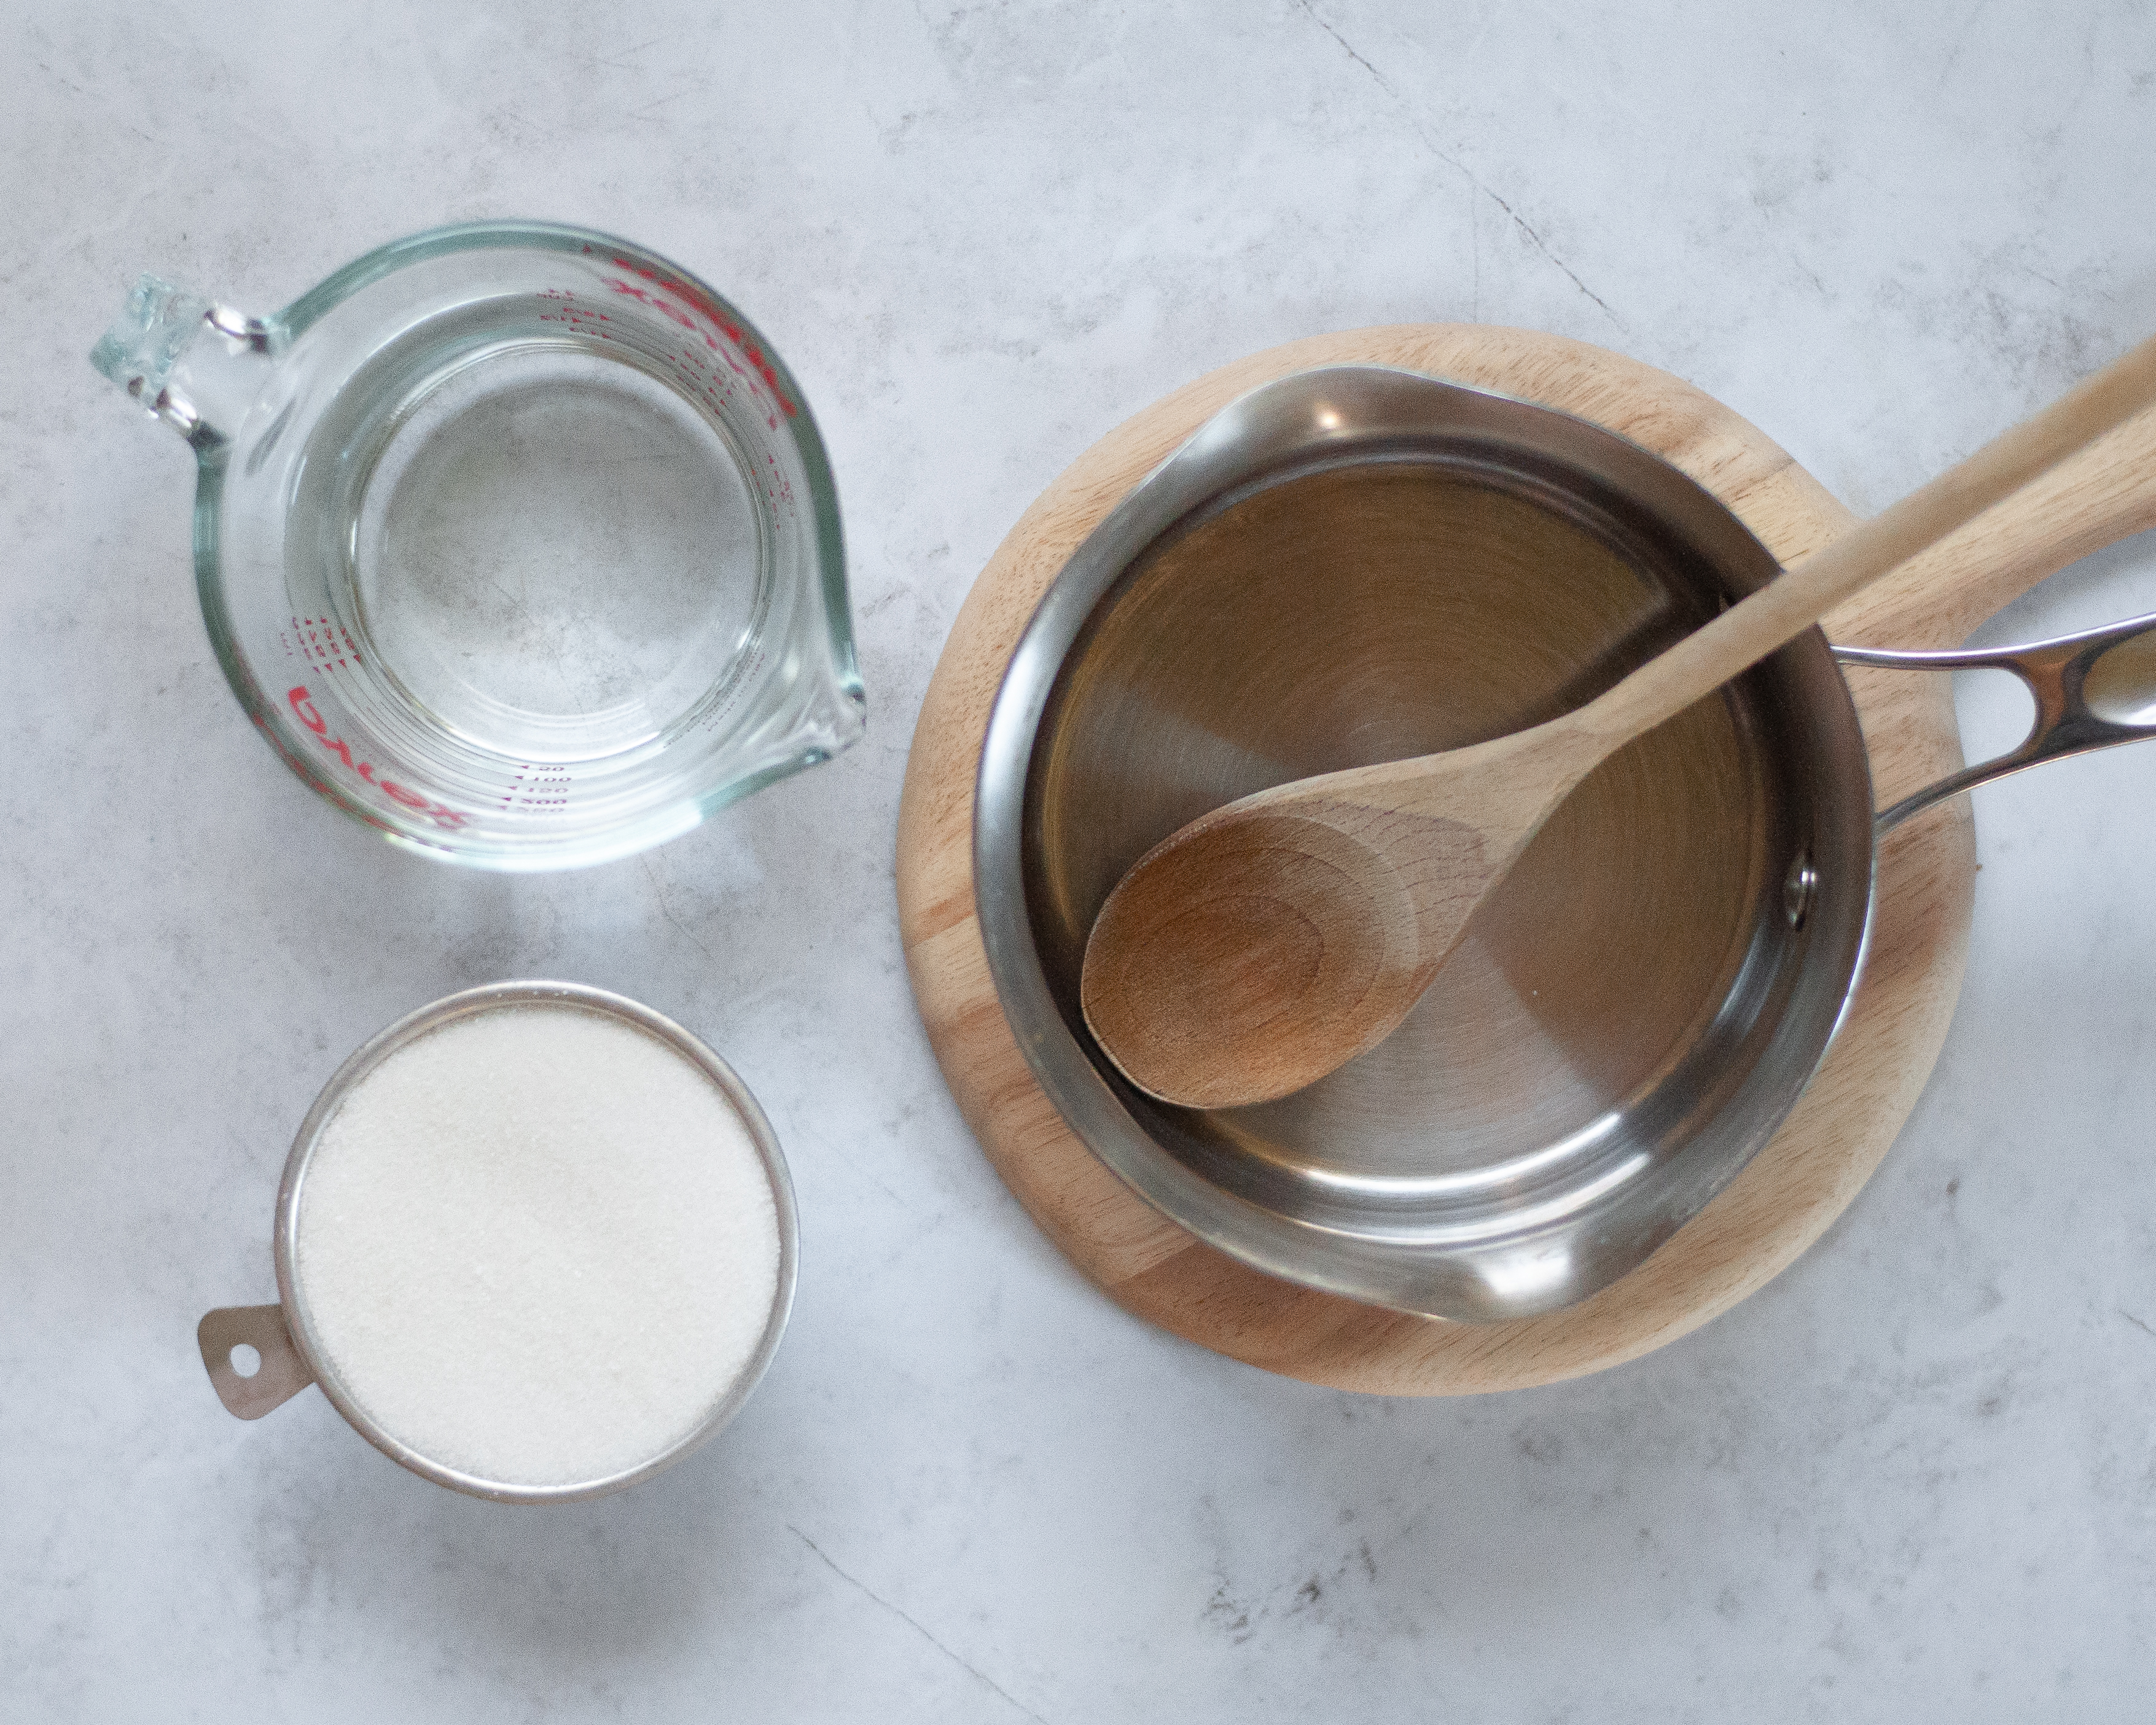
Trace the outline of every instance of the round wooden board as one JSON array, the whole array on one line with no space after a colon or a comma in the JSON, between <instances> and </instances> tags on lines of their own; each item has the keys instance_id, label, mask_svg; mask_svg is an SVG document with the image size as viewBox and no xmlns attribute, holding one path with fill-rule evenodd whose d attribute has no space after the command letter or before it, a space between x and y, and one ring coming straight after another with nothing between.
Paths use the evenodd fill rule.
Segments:
<instances>
[{"instance_id":1,"label":"round wooden board","mask_svg":"<svg viewBox=\"0 0 2156 1725\"><path fill-rule=\"evenodd\" d=\"M1553 336L1480 325L1389 326L1312 338L1253 356L1187 385L1111 432L1073 464L1026 511L983 572L958 617L927 694L912 745L900 814L897 867L902 939L924 1024L963 1113L1000 1175L1062 1252L1127 1310L1204 1346L1270 1370L1333 1387L1394 1394L1456 1394L1532 1385L1603 1369L1660 1347L1728 1308L1789 1265L1845 1209L1883 1157L1933 1069L1954 1007L1964 960L1974 878L1973 824L1964 798L1906 824L1881 846L1873 942L1852 1012L1816 1078L1780 1132L1728 1187L1639 1269L1578 1307L1496 1327L1455 1323L1372 1307L1271 1278L1196 1240L1125 1187L1066 1127L1036 1084L999 1009L976 921L971 860L974 783L988 711L1018 637L1069 555L1127 491L1225 403L1259 383L1312 365L1389 364L1499 390L1596 420L1662 455L1719 495L1786 565L1822 545L1851 518L1819 484L1752 425L1688 384L1625 357ZM1835 640L1910 648L1948 646L2051 570L2156 516L2156 501L2134 502L2156 431L2138 421L1930 552L1828 620ZM1921 673L1850 671L1881 805L1959 765L1948 679Z\"/></svg>"}]
</instances>

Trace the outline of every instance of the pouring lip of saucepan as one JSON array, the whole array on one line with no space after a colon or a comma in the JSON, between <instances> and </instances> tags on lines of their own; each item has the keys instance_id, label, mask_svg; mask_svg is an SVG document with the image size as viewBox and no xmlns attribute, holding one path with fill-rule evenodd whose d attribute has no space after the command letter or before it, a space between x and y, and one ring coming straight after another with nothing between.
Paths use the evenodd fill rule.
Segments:
<instances>
[{"instance_id":1,"label":"pouring lip of saucepan","mask_svg":"<svg viewBox=\"0 0 2156 1725\"><path fill-rule=\"evenodd\" d=\"M355 1052L328 1081L301 1123L285 1166L275 1211L275 1264L280 1301L291 1339L325 1394L346 1421L373 1445L415 1474L458 1491L497 1502L533 1504L590 1499L619 1491L665 1471L718 1434L738 1414L767 1370L789 1320L798 1276L798 1217L789 1171L769 1121L741 1078L713 1050L675 1021L631 999L588 985L553 980L510 980L462 990L425 1005L386 1027ZM455 1019L506 1006L567 1006L614 1018L658 1039L701 1070L728 1099L749 1131L768 1182L775 1206L781 1253L773 1296L757 1348L734 1383L698 1425L663 1451L630 1468L594 1480L534 1487L493 1481L436 1462L380 1426L351 1394L316 1336L295 1272L299 1215L308 1168L323 1130L354 1086L388 1057L418 1038Z\"/></svg>"},{"instance_id":2,"label":"pouring lip of saucepan","mask_svg":"<svg viewBox=\"0 0 2156 1725\"><path fill-rule=\"evenodd\" d=\"M1216 414L1104 517L1049 588L1015 649L990 711L976 785L973 864L981 932L998 998L1019 1048L1060 1116L1092 1152L1147 1202L1194 1235L1259 1270L1293 1282L1422 1316L1491 1322L1532 1316L1573 1305L1633 1269L1741 1170L1794 1108L1847 1013L1868 942L1873 894L1872 788L1855 706L1822 633L1810 630L1747 675L1783 678L1808 736L1781 744L1828 762L1799 774L1815 826L1791 866L1790 942L1739 973L1763 970L1756 986L1781 990L1768 1040L1742 1080L1676 1119L1666 1106L1641 1127L1612 1112L1572 1139L1623 1127L1593 1178L1565 1185L1502 1180L1448 1224L1404 1235L1376 1218L1314 1209L1296 1215L1229 1189L1170 1148L1175 1113L1131 1089L1051 992L1029 918L1024 859L1027 792L1036 745L1069 655L1142 556L1187 524L1285 480L1359 460L1433 459L1486 472L1512 470L1550 495L1576 481L1685 535L1719 578L1738 595L1772 578L1780 566L1727 506L1664 459L1589 421L1497 393L1389 367L1342 365L1300 372L1253 390ZM1680 1143L1658 1152L1651 1134L1686 1132Z\"/></svg>"}]
</instances>

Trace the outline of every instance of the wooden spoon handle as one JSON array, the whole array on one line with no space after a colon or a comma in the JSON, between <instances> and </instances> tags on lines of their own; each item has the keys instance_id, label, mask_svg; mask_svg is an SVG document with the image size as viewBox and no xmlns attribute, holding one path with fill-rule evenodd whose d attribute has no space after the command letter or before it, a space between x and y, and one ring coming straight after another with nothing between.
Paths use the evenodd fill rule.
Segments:
<instances>
[{"instance_id":1,"label":"wooden spoon handle","mask_svg":"<svg viewBox=\"0 0 2156 1725\"><path fill-rule=\"evenodd\" d=\"M1960 646L1974 629L2057 570L2156 524L2156 413L2144 410L2037 478L1998 506L1919 553L1830 614L1823 624L1836 644L1858 644L1907 650L1948 649Z\"/></svg>"},{"instance_id":2,"label":"wooden spoon handle","mask_svg":"<svg viewBox=\"0 0 2156 1725\"><path fill-rule=\"evenodd\" d=\"M2151 337L2046 408L1871 519L1859 524L1781 577L1660 655L1573 715L1579 728L1615 747L1671 717L1792 639L1869 583L1953 533L2049 469L2102 436L2156 401L2156 337Z\"/></svg>"}]
</instances>

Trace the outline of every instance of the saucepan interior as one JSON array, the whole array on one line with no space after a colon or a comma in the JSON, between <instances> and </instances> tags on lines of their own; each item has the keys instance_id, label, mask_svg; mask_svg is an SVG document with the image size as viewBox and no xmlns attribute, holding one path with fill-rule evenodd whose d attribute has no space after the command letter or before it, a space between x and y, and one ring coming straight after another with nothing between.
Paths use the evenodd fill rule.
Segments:
<instances>
[{"instance_id":1,"label":"saucepan interior","mask_svg":"<svg viewBox=\"0 0 2156 1725\"><path fill-rule=\"evenodd\" d=\"M1612 759L1565 802L1504 882L1409 1020L1383 1045L1307 1091L1260 1107L1202 1112L1158 1104L1128 1086L1089 1037L1077 1004L1085 937L1112 884L1149 846L1212 806L1301 776L1458 746L1513 731L1578 705L1778 572L1774 558L1713 496L1657 457L1584 420L1404 372L1340 367L1282 379L1233 405L1106 518L1055 582L1020 644L992 714L978 788L975 860L983 933L1002 1003L1042 1085L1089 1147L1146 1198L1199 1235L1268 1272L1373 1302L1444 1317L1492 1320L1548 1312L1584 1297L1631 1269L1726 1183L1768 1138L1807 1083L1844 1009L1861 959L1871 897L1871 794L1860 732L1845 685L1816 631Z\"/></svg>"}]
</instances>

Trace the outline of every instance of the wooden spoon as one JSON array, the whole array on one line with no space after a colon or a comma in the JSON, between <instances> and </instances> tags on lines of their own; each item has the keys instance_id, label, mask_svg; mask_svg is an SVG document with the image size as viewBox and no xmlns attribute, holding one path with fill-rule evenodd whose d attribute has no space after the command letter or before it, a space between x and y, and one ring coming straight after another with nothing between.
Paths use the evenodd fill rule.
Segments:
<instances>
[{"instance_id":1,"label":"wooden spoon","mask_svg":"<svg viewBox=\"0 0 2156 1725\"><path fill-rule=\"evenodd\" d=\"M1140 859L1111 891L1090 933L1080 978L1082 1014L1101 1048L1138 1088L1168 1102L1215 1108L1269 1101L1302 1088L1377 1045L1406 1017L1486 896L1571 789L1612 753L1702 698L1804 631L1838 603L2156 400L2156 338L2151 338L2035 416L1758 590L1576 711L1522 732L1460 749L1305 778L1240 799L1185 825Z\"/></svg>"}]
</instances>

